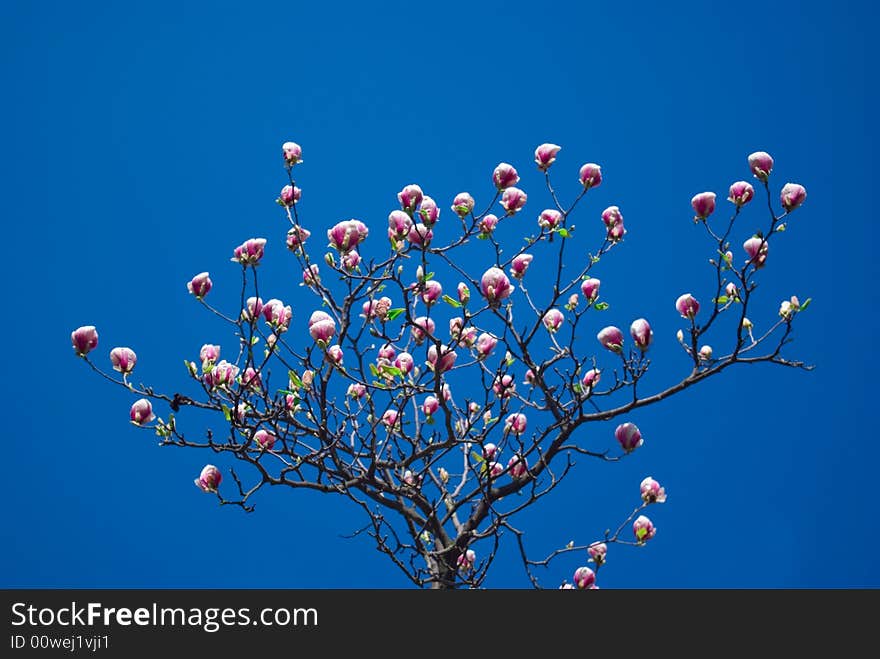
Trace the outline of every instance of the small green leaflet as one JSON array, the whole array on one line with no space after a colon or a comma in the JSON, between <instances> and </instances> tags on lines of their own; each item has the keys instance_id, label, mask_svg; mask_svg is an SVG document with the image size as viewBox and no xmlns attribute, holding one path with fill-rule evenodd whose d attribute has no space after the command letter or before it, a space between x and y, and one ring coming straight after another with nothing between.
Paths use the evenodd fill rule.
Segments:
<instances>
[{"instance_id":1,"label":"small green leaflet","mask_svg":"<svg viewBox=\"0 0 880 659\"><path fill-rule=\"evenodd\" d=\"M290 382L296 387L302 387L303 385L301 380L295 371L289 370L288 374Z\"/></svg>"},{"instance_id":2,"label":"small green leaflet","mask_svg":"<svg viewBox=\"0 0 880 659\"><path fill-rule=\"evenodd\" d=\"M386 318L388 321L392 321L402 314L406 310L403 308L396 308L394 309L390 309L387 313Z\"/></svg>"},{"instance_id":3,"label":"small green leaflet","mask_svg":"<svg viewBox=\"0 0 880 659\"><path fill-rule=\"evenodd\" d=\"M484 460L483 456L475 451L471 451L471 456L475 461L479 463L484 461Z\"/></svg>"},{"instance_id":4,"label":"small green leaflet","mask_svg":"<svg viewBox=\"0 0 880 659\"><path fill-rule=\"evenodd\" d=\"M610 305L606 302L599 302L595 304L594 303L593 308L598 311L604 311L608 309Z\"/></svg>"},{"instance_id":5,"label":"small green leaflet","mask_svg":"<svg viewBox=\"0 0 880 659\"><path fill-rule=\"evenodd\" d=\"M375 377L379 377L379 373L377 368L374 363L370 363L369 366L371 374Z\"/></svg>"},{"instance_id":6,"label":"small green leaflet","mask_svg":"<svg viewBox=\"0 0 880 659\"><path fill-rule=\"evenodd\" d=\"M444 302L455 308L459 308L463 305L458 301L446 294L444 294L442 298Z\"/></svg>"},{"instance_id":7,"label":"small green leaflet","mask_svg":"<svg viewBox=\"0 0 880 659\"><path fill-rule=\"evenodd\" d=\"M721 304L726 304L729 300L728 296L724 295L717 297L716 303Z\"/></svg>"},{"instance_id":8,"label":"small green leaflet","mask_svg":"<svg viewBox=\"0 0 880 659\"><path fill-rule=\"evenodd\" d=\"M565 228L558 228L557 233L563 238L567 238L570 236L570 232Z\"/></svg>"},{"instance_id":9,"label":"small green leaflet","mask_svg":"<svg viewBox=\"0 0 880 659\"><path fill-rule=\"evenodd\" d=\"M812 300L811 298L808 298L800 307L799 311L804 311L810 304Z\"/></svg>"},{"instance_id":10,"label":"small green leaflet","mask_svg":"<svg viewBox=\"0 0 880 659\"><path fill-rule=\"evenodd\" d=\"M226 405L222 403L222 410L226 421L229 422L231 421L231 412L230 408Z\"/></svg>"},{"instance_id":11,"label":"small green leaflet","mask_svg":"<svg viewBox=\"0 0 880 659\"><path fill-rule=\"evenodd\" d=\"M398 367L387 365L382 368L383 372L387 373L391 375L399 377L403 375L402 371Z\"/></svg>"}]
</instances>

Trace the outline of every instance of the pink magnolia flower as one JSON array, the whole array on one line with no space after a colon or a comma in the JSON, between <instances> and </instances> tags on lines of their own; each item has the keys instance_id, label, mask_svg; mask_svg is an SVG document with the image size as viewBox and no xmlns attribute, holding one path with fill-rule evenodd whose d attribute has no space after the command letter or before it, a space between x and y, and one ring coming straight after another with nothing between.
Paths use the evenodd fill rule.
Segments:
<instances>
[{"instance_id":1,"label":"pink magnolia flower","mask_svg":"<svg viewBox=\"0 0 880 659\"><path fill-rule=\"evenodd\" d=\"M258 297L252 296L246 300L245 308L242 311L241 317L246 320L251 320L257 318L261 313L264 305L262 299Z\"/></svg>"},{"instance_id":2,"label":"pink magnolia flower","mask_svg":"<svg viewBox=\"0 0 880 659\"><path fill-rule=\"evenodd\" d=\"M716 194L713 192L703 192L694 196L690 202L696 214L695 221L707 219L714 211L716 203Z\"/></svg>"},{"instance_id":3,"label":"pink magnolia flower","mask_svg":"<svg viewBox=\"0 0 880 659\"><path fill-rule=\"evenodd\" d=\"M130 409L130 421L136 425L139 425L153 421L156 417L153 411L151 402L147 399L141 398L134 403Z\"/></svg>"},{"instance_id":4,"label":"pink magnolia flower","mask_svg":"<svg viewBox=\"0 0 880 659\"><path fill-rule=\"evenodd\" d=\"M462 219L472 212L475 205L475 201L469 193L465 192L458 193L453 201L452 210Z\"/></svg>"},{"instance_id":5,"label":"pink magnolia flower","mask_svg":"<svg viewBox=\"0 0 880 659\"><path fill-rule=\"evenodd\" d=\"M427 247L430 243L433 237L433 233L427 224L414 224L410 229L407 235L409 242L414 245Z\"/></svg>"},{"instance_id":6,"label":"pink magnolia flower","mask_svg":"<svg viewBox=\"0 0 880 659\"><path fill-rule=\"evenodd\" d=\"M208 272L202 272L193 277L191 281L187 282L187 290L199 300L206 296L211 289L213 285Z\"/></svg>"},{"instance_id":7,"label":"pink magnolia flower","mask_svg":"<svg viewBox=\"0 0 880 659\"><path fill-rule=\"evenodd\" d=\"M266 243L266 238L251 238L235 248L233 256L230 260L241 264L244 266L254 266L258 265L263 256Z\"/></svg>"},{"instance_id":8,"label":"pink magnolia flower","mask_svg":"<svg viewBox=\"0 0 880 659\"><path fill-rule=\"evenodd\" d=\"M766 183L772 170L774 163L773 158L766 152L760 151L752 153L748 157L748 163L751 171L756 178Z\"/></svg>"},{"instance_id":9,"label":"pink magnolia flower","mask_svg":"<svg viewBox=\"0 0 880 659\"><path fill-rule=\"evenodd\" d=\"M385 359L389 360L393 360L396 355L396 351L394 347L390 344L386 343L379 348L378 353L379 357Z\"/></svg>"},{"instance_id":10,"label":"pink magnolia flower","mask_svg":"<svg viewBox=\"0 0 880 659\"><path fill-rule=\"evenodd\" d=\"M602 181L601 167L597 164L593 163L587 163L582 166L579 171L579 182L588 190L593 187L596 187L600 185Z\"/></svg>"},{"instance_id":11,"label":"pink magnolia flower","mask_svg":"<svg viewBox=\"0 0 880 659\"><path fill-rule=\"evenodd\" d=\"M615 430L615 437L625 452L628 454L643 444L643 439L640 431L636 425L630 422L626 422L618 426Z\"/></svg>"},{"instance_id":12,"label":"pink magnolia flower","mask_svg":"<svg viewBox=\"0 0 880 659\"><path fill-rule=\"evenodd\" d=\"M239 367L224 360L222 360L214 365L212 369L204 375L205 384L212 388L225 386L228 387L233 384L240 371Z\"/></svg>"},{"instance_id":13,"label":"pink magnolia flower","mask_svg":"<svg viewBox=\"0 0 880 659\"><path fill-rule=\"evenodd\" d=\"M595 582L595 572L590 568L586 566L583 566L576 569L573 578L574 583L577 589L591 589Z\"/></svg>"},{"instance_id":14,"label":"pink magnolia flower","mask_svg":"<svg viewBox=\"0 0 880 659\"><path fill-rule=\"evenodd\" d=\"M327 343L331 337L335 334L336 328L335 322L331 316L325 312L319 310L312 313L308 322L309 331L311 336L314 341Z\"/></svg>"},{"instance_id":15,"label":"pink magnolia flower","mask_svg":"<svg viewBox=\"0 0 880 659\"><path fill-rule=\"evenodd\" d=\"M757 236L753 236L744 242L743 247L749 257L746 264L754 264L757 269L764 267L768 255L769 247L768 243L762 238Z\"/></svg>"},{"instance_id":16,"label":"pink magnolia flower","mask_svg":"<svg viewBox=\"0 0 880 659\"><path fill-rule=\"evenodd\" d=\"M396 210L390 213L388 219L389 228L388 233L389 238L393 240L400 241L407 237L413 224L412 219L404 211Z\"/></svg>"},{"instance_id":17,"label":"pink magnolia flower","mask_svg":"<svg viewBox=\"0 0 880 659\"><path fill-rule=\"evenodd\" d=\"M537 165L539 170L546 172L553 163L555 162L556 156L561 149L559 145L544 143L537 147L535 151L535 162Z\"/></svg>"},{"instance_id":18,"label":"pink magnolia flower","mask_svg":"<svg viewBox=\"0 0 880 659\"><path fill-rule=\"evenodd\" d=\"M519 182L520 179L516 170L511 164L501 162L495 169L493 173L493 181L499 191L504 190L515 185Z\"/></svg>"},{"instance_id":19,"label":"pink magnolia flower","mask_svg":"<svg viewBox=\"0 0 880 659\"><path fill-rule=\"evenodd\" d=\"M464 319L461 317L454 317L449 320L449 327L450 339L457 340L461 337L462 330L464 326Z\"/></svg>"},{"instance_id":20,"label":"pink magnolia flower","mask_svg":"<svg viewBox=\"0 0 880 659\"><path fill-rule=\"evenodd\" d=\"M513 479L518 480L522 479L528 476L528 465L526 460L523 456L515 455L509 459L507 466L508 472Z\"/></svg>"},{"instance_id":21,"label":"pink magnolia flower","mask_svg":"<svg viewBox=\"0 0 880 659\"><path fill-rule=\"evenodd\" d=\"M304 285L310 287L316 286L321 283L320 270L318 264L311 264L303 270L302 279Z\"/></svg>"},{"instance_id":22,"label":"pink magnolia flower","mask_svg":"<svg viewBox=\"0 0 880 659\"><path fill-rule=\"evenodd\" d=\"M558 308L551 308L543 316L542 321L545 327L549 332L554 333L558 331L563 325L565 318L563 313Z\"/></svg>"},{"instance_id":23,"label":"pink magnolia flower","mask_svg":"<svg viewBox=\"0 0 880 659\"><path fill-rule=\"evenodd\" d=\"M358 252L354 250L352 250L342 255L342 264L344 268L350 272L356 269L360 262L361 258Z\"/></svg>"},{"instance_id":24,"label":"pink magnolia flower","mask_svg":"<svg viewBox=\"0 0 880 659\"><path fill-rule=\"evenodd\" d=\"M506 398L511 396L515 391L515 386L514 377L509 374L495 376L492 386L493 391L498 398Z\"/></svg>"},{"instance_id":25,"label":"pink magnolia flower","mask_svg":"<svg viewBox=\"0 0 880 659\"><path fill-rule=\"evenodd\" d=\"M421 187L415 184L411 184L406 186L399 192L397 196L403 210L412 213L422 203L424 196Z\"/></svg>"},{"instance_id":26,"label":"pink magnolia flower","mask_svg":"<svg viewBox=\"0 0 880 659\"><path fill-rule=\"evenodd\" d=\"M511 215L517 212L523 208L527 200L527 194L518 188L514 187L510 187L505 189L502 195L501 204L507 213L507 214Z\"/></svg>"},{"instance_id":27,"label":"pink magnolia flower","mask_svg":"<svg viewBox=\"0 0 880 659\"><path fill-rule=\"evenodd\" d=\"M424 289L420 295L421 300L427 305L429 306L438 302L442 296L442 286L439 281L432 279L424 283Z\"/></svg>"},{"instance_id":28,"label":"pink magnolia flower","mask_svg":"<svg viewBox=\"0 0 880 659\"><path fill-rule=\"evenodd\" d=\"M457 353L449 346L441 346L438 352L437 345L431 345L428 349L427 355L428 357L427 363L432 370L441 373L450 370L454 365L457 358Z\"/></svg>"},{"instance_id":29,"label":"pink magnolia flower","mask_svg":"<svg viewBox=\"0 0 880 659\"><path fill-rule=\"evenodd\" d=\"M332 364L338 366L342 366L344 359L344 352L340 345L334 344L327 349L326 356L327 361Z\"/></svg>"},{"instance_id":30,"label":"pink magnolia flower","mask_svg":"<svg viewBox=\"0 0 880 659\"><path fill-rule=\"evenodd\" d=\"M391 299L387 297L382 297L382 298L365 301L362 306L362 317L368 319L379 318L384 319L392 303Z\"/></svg>"},{"instance_id":31,"label":"pink magnolia flower","mask_svg":"<svg viewBox=\"0 0 880 659\"><path fill-rule=\"evenodd\" d=\"M297 143L288 141L282 145L282 150L284 159L287 166L291 167L302 161L302 148Z\"/></svg>"},{"instance_id":32,"label":"pink magnolia flower","mask_svg":"<svg viewBox=\"0 0 880 659\"><path fill-rule=\"evenodd\" d=\"M481 279L481 291L486 298L490 305L496 306L513 292L514 288L501 268L493 267L485 271Z\"/></svg>"},{"instance_id":33,"label":"pink magnolia flower","mask_svg":"<svg viewBox=\"0 0 880 659\"><path fill-rule=\"evenodd\" d=\"M423 316L413 319L413 326L411 329L411 336L417 345L421 345L428 335L434 336L436 327L433 319Z\"/></svg>"},{"instance_id":34,"label":"pink magnolia flower","mask_svg":"<svg viewBox=\"0 0 880 659\"><path fill-rule=\"evenodd\" d=\"M739 298L739 290L735 283L729 282L725 288L725 293L729 299L734 299L734 300Z\"/></svg>"},{"instance_id":35,"label":"pink magnolia flower","mask_svg":"<svg viewBox=\"0 0 880 659\"><path fill-rule=\"evenodd\" d=\"M368 236L369 230L363 222L355 219L351 219L339 222L327 231L328 246L337 249L341 254L357 247Z\"/></svg>"},{"instance_id":36,"label":"pink magnolia flower","mask_svg":"<svg viewBox=\"0 0 880 659\"><path fill-rule=\"evenodd\" d=\"M398 411L393 409L389 409L383 413L382 418L382 422L390 432L399 428L399 416Z\"/></svg>"},{"instance_id":37,"label":"pink magnolia flower","mask_svg":"<svg viewBox=\"0 0 880 659\"><path fill-rule=\"evenodd\" d=\"M652 521L648 517L641 515L633 522L633 531L636 538L639 543L643 543L653 538L656 533L656 529Z\"/></svg>"},{"instance_id":38,"label":"pink magnolia flower","mask_svg":"<svg viewBox=\"0 0 880 659\"><path fill-rule=\"evenodd\" d=\"M745 181L739 181L734 183L730 186L728 200L733 203L739 208L751 201L754 196L754 189L752 185Z\"/></svg>"},{"instance_id":39,"label":"pink magnolia flower","mask_svg":"<svg viewBox=\"0 0 880 659\"><path fill-rule=\"evenodd\" d=\"M476 557L474 550L469 549L459 555L457 559L457 566L460 571L470 571L474 569Z\"/></svg>"},{"instance_id":40,"label":"pink magnolia flower","mask_svg":"<svg viewBox=\"0 0 880 659\"><path fill-rule=\"evenodd\" d=\"M607 239L612 242L616 243L622 240L624 236L627 232L622 222L608 226L607 235Z\"/></svg>"},{"instance_id":41,"label":"pink magnolia flower","mask_svg":"<svg viewBox=\"0 0 880 659\"><path fill-rule=\"evenodd\" d=\"M664 503L666 500L666 495L665 490L658 481L649 476L641 481L640 488L641 498L647 503Z\"/></svg>"},{"instance_id":42,"label":"pink magnolia flower","mask_svg":"<svg viewBox=\"0 0 880 659\"><path fill-rule=\"evenodd\" d=\"M614 352L620 352L622 349L624 339L621 330L614 326L607 326L600 331L597 335L597 339L604 348Z\"/></svg>"},{"instance_id":43,"label":"pink magnolia flower","mask_svg":"<svg viewBox=\"0 0 880 659\"><path fill-rule=\"evenodd\" d=\"M264 304L261 312L267 324L271 326L273 330L279 333L287 331L292 318L292 309L290 305L285 306L281 300L272 298Z\"/></svg>"},{"instance_id":44,"label":"pink magnolia flower","mask_svg":"<svg viewBox=\"0 0 880 659\"><path fill-rule=\"evenodd\" d=\"M406 352L402 352L394 361L395 366L400 369L402 373L409 374L414 369L414 359L410 353Z\"/></svg>"},{"instance_id":45,"label":"pink magnolia flower","mask_svg":"<svg viewBox=\"0 0 880 659\"><path fill-rule=\"evenodd\" d=\"M687 293L682 295L676 300L675 307L682 317L691 320L695 317L699 310L700 306L698 302L690 293Z\"/></svg>"},{"instance_id":46,"label":"pink magnolia flower","mask_svg":"<svg viewBox=\"0 0 880 659\"><path fill-rule=\"evenodd\" d=\"M439 400L433 395L430 395L425 398L421 407L426 417L430 417L437 412L440 406Z\"/></svg>"},{"instance_id":47,"label":"pink magnolia flower","mask_svg":"<svg viewBox=\"0 0 880 659\"><path fill-rule=\"evenodd\" d=\"M260 391L262 388L261 374L252 367L247 367L241 377L241 387L255 391Z\"/></svg>"},{"instance_id":48,"label":"pink magnolia flower","mask_svg":"<svg viewBox=\"0 0 880 659\"><path fill-rule=\"evenodd\" d=\"M582 387L586 390L586 394L590 392L600 380L601 376L601 370L593 368L587 371L584 375L581 381Z\"/></svg>"},{"instance_id":49,"label":"pink magnolia flower","mask_svg":"<svg viewBox=\"0 0 880 659\"><path fill-rule=\"evenodd\" d=\"M286 243L287 247L292 251L297 251L311 235L310 231L298 226L295 226L290 229L287 234Z\"/></svg>"},{"instance_id":50,"label":"pink magnolia flower","mask_svg":"<svg viewBox=\"0 0 880 659\"><path fill-rule=\"evenodd\" d=\"M292 185L287 185L282 188L277 200L279 204L285 207L290 207L297 203L301 198L302 192L300 188Z\"/></svg>"},{"instance_id":51,"label":"pink magnolia flower","mask_svg":"<svg viewBox=\"0 0 880 659\"><path fill-rule=\"evenodd\" d=\"M131 374L136 364L137 358L135 353L131 348L125 347L115 347L110 352L110 358L113 369L125 375Z\"/></svg>"},{"instance_id":52,"label":"pink magnolia flower","mask_svg":"<svg viewBox=\"0 0 880 659\"><path fill-rule=\"evenodd\" d=\"M410 470L405 470L402 479L403 483L409 486L413 486L414 487L419 485L421 478Z\"/></svg>"},{"instance_id":53,"label":"pink magnolia flower","mask_svg":"<svg viewBox=\"0 0 880 659\"><path fill-rule=\"evenodd\" d=\"M701 360L708 361L712 359L713 351L712 347L708 345L704 345L699 348L698 354Z\"/></svg>"},{"instance_id":54,"label":"pink magnolia flower","mask_svg":"<svg viewBox=\"0 0 880 659\"><path fill-rule=\"evenodd\" d=\"M623 223L623 217L618 206L609 206L602 212L601 217L605 226L610 228Z\"/></svg>"},{"instance_id":55,"label":"pink magnolia flower","mask_svg":"<svg viewBox=\"0 0 880 659\"><path fill-rule=\"evenodd\" d=\"M487 214L479 220L478 227L483 235L487 235L491 234L497 226L499 220L497 216L493 214Z\"/></svg>"},{"instance_id":56,"label":"pink magnolia flower","mask_svg":"<svg viewBox=\"0 0 880 659\"><path fill-rule=\"evenodd\" d=\"M499 449L495 444L490 442L485 444L482 449L482 455L485 461L492 461L496 459L499 453Z\"/></svg>"},{"instance_id":57,"label":"pink magnolia flower","mask_svg":"<svg viewBox=\"0 0 880 659\"><path fill-rule=\"evenodd\" d=\"M199 354L203 370L206 366L214 364L219 357L221 349L219 345L208 344L204 344L200 350Z\"/></svg>"},{"instance_id":58,"label":"pink magnolia flower","mask_svg":"<svg viewBox=\"0 0 880 659\"><path fill-rule=\"evenodd\" d=\"M421 218L423 223L430 228L436 223L439 218L440 210L435 201L430 196L424 196L418 210L418 214Z\"/></svg>"},{"instance_id":59,"label":"pink magnolia flower","mask_svg":"<svg viewBox=\"0 0 880 659\"><path fill-rule=\"evenodd\" d=\"M497 339L490 334L483 332L485 333L480 334L476 341L478 357L483 359L491 355L497 344Z\"/></svg>"},{"instance_id":60,"label":"pink magnolia flower","mask_svg":"<svg viewBox=\"0 0 880 659\"><path fill-rule=\"evenodd\" d=\"M593 301L598 298L601 281L596 278L590 278L583 281L581 285L581 290L586 299L590 301Z\"/></svg>"},{"instance_id":61,"label":"pink magnolia flower","mask_svg":"<svg viewBox=\"0 0 880 659\"><path fill-rule=\"evenodd\" d=\"M213 465L208 464L204 466L198 478L194 482L196 486L200 488L203 492L210 493L216 492L219 485L222 479L222 475L218 469Z\"/></svg>"},{"instance_id":62,"label":"pink magnolia flower","mask_svg":"<svg viewBox=\"0 0 880 659\"><path fill-rule=\"evenodd\" d=\"M470 299L470 290L468 286L463 282L459 282L457 286L457 293L459 302L463 305L467 305Z\"/></svg>"},{"instance_id":63,"label":"pink magnolia flower","mask_svg":"<svg viewBox=\"0 0 880 659\"><path fill-rule=\"evenodd\" d=\"M631 324L630 333L637 347L642 351L646 351L649 347L653 338L653 331L647 320L641 318L636 320Z\"/></svg>"},{"instance_id":64,"label":"pink magnolia flower","mask_svg":"<svg viewBox=\"0 0 880 659\"><path fill-rule=\"evenodd\" d=\"M803 185L792 183L787 183L782 188L780 196L781 203L786 211L790 212L796 209L805 201L807 194Z\"/></svg>"},{"instance_id":65,"label":"pink magnolia flower","mask_svg":"<svg viewBox=\"0 0 880 659\"><path fill-rule=\"evenodd\" d=\"M254 433L253 438L256 444L262 449L267 450L271 450L276 441L276 436L272 433L264 429L259 429Z\"/></svg>"},{"instance_id":66,"label":"pink magnolia flower","mask_svg":"<svg viewBox=\"0 0 880 659\"><path fill-rule=\"evenodd\" d=\"M534 257L530 254L523 253L515 256L511 264L510 270L511 276L517 279L522 279Z\"/></svg>"},{"instance_id":67,"label":"pink magnolia flower","mask_svg":"<svg viewBox=\"0 0 880 659\"><path fill-rule=\"evenodd\" d=\"M605 543L597 542L591 544L587 549L592 561L596 563L597 566L600 566L606 562L607 550L607 546Z\"/></svg>"},{"instance_id":68,"label":"pink magnolia flower","mask_svg":"<svg viewBox=\"0 0 880 659\"><path fill-rule=\"evenodd\" d=\"M538 225L542 228L553 229L560 225L563 218L562 213L554 209L544 209L538 217Z\"/></svg>"},{"instance_id":69,"label":"pink magnolia flower","mask_svg":"<svg viewBox=\"0 0 880 659\"><path fill-rule=\"evenodd\" d=\"M365 385L360 383L353 383L348 386L347 392L347 396L357 399L363 399L367 392L367 389Z\"/></svg>"},{"instance_id":70,"label":"pink magnolia flower","mask_svg":"<svg viewBox=\"0 0 880 659\"><path fill-rule=\"evenodd\" d=\"M490 477L494 479L500 477L504 470L503 465L495 461L491 461L486 463L486 470Z\"/></svg>"},{"instance_id":71,"label":"pink magnolia flower","mask_svg":"<svg viewBox=\"0 0 880 659\"><path fill-rule=\"evenodd\" d=\"M519 413L512 413L505 420L504 429L505 433L512 433L515 435L520 435L525 432L527 425L527 418L525 414Z\"/></svg>"}]
</instances>

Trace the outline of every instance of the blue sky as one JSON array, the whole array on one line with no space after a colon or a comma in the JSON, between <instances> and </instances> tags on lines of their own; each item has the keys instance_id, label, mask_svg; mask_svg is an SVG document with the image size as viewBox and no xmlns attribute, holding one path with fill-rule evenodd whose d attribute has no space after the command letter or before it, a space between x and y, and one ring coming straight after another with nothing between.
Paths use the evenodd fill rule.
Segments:
<instances>
[{"instance_id":1,"label":"blue sky","mask_svg":"<svg viewBox=\"0 0 880 659\"><path fill-rule=\"evenodd\" d=\"M115 345L131 345L139 355L137 379L171 388L183 382L181 359L194 358L203 342L229 342L229 335L186 294L185 283L196 272L211 270L219 300L234 300L239 270L227 261L233 247L253 235L270 239L260 277L303 318L309 309L292 256L284 250L285 220L273 200L284 181L278 147L289 138L304 146L302 215L316 236L338 220L356 216L374 227L377 238L403 184L418 182L445 210L462 189L488 202L492 167L504 160L518 167L531 198L521 221L531 223L544 204L531 153L543 141L563 145L553 172L561 194L573 195L582 162L601 162L605 178L573 222L598 233L601 209L618 203L627 219L626 243L597 270L611 308L594 325L627 324L642 315L655 326L653 389L671 383L688 368L672 337L680 324L672 304L682 291L709 298L708 242L691 221L690 196L705 189L719 192L719 208L730 182L749 177L745 156L761 148L775 156L774 193L788 180L803 183L810 194L769 256L753 321L768 324L785 296L813 297L786 354L817 365L812 373L762 366L736 369L663 403L631 414L647 438L644 446L619 465L580 460L577 471L555 494L519 519L537 555L574 540L587 543L623 519L637 500L639 480L651 473L667 487L669 502L651 512L659 534L646 548L614 548L598 582L605 588L878 587L875 467L880 456L873 434L873 353L877 332L873 211L877 102L873 48L866 27L877 20L867 3L780 2L725 7L700 2L607 6L569 2L538 11L532 2L317 6L313 3L15 3L0 8L0 67L5 93L4 223L10 233L4 309L8 343L4 458L0 462L7 502L0 539L0 586L133 587L407 587L404 577L364 539L341 539L362 523L344 501L303 493L263 491L254 514L217 506L191 484L206 456L162 447L126 421L132 396L90 374L70 350L69 331L84 323L99 326L99 360ZM511 545L502 550L487 587L527 587ZM541 575L548 587L562 582L583 560L567 556ZM589 429L597 444L611 446L614 423ZM755 208L743 220L741 240L765 218Z\"/></svg>"}]
</instances>

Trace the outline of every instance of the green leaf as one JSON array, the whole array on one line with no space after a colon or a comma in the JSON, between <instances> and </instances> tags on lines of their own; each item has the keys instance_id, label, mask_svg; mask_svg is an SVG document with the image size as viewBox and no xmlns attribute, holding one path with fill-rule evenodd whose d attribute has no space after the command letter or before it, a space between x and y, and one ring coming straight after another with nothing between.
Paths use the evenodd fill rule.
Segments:
<instances>
[{"instance_id":1,"label":"green leaf","mask_svg":"<svg viewBox=\"0 0 880 659\"><path fill-rule=\"evenodd\" d=\"M378 377L379 373L377 368L374 363L369 363L369 368L371 373L374 377Z\"/></svg>"},{"instance_id":2,"label":"green leaf","mask_svg":"<svg viewBox=\"0 0 880 659\"><path fill-rule=\"evenodd\" d=\"M726 304L729 300L728 296L724 295L717 297L716 303L721 304Z\"/></svg>"},{"instance_id":3,"label":"green leaf","mask_svg":"<svg viewBox=\"0 0 880 659\"><path fill-rule=\"evenodd\" d=\"M257 336L253 336L251 339L251 345L256 345L260 340L261 339Z\"/></svg>"},{"instance_id":4,"label":"green leaf","mask_svg":"<svg viewBox=\"0 0 880 659\"><path fill-rule=\"evenodd\" d=\"M382 369L384 372L397 377L402 377L403 373L401 369L395 366L385 365Z\"/></svg>"},{"instance_id":5,"label":"green leaf","mask_svg":"<svg viewBox=\"0 0 880 659\"><path fill-rule=\"evenodd\" d=\"M484 462L484 460L483 456L479 453L475 451L471 451L471 456L475 461L479 463Z\"/></svg>"},{"instance_id":6,"label":"green leaf","mask_svg":"<svg viewBox=\"0 0 880 659\"><path fill-rule=\"evenodd\" d=\"M482 232L477 235L477 239L484 240L488 239L489 235L489 234Z\"/></svg>"},{"instance_id":7,"label":"green leaf","mask_svg":"<svg viewBox=\"0 0 880 659\"><path fill-rule=\"evenodd\" d=\"M388 321L392 321L402 314L406 310L403 308L396 308L394 309L390 309L387 313L386 318Z\"/></svg>"},{"instance_id":8,"label":"green leaf","mask_svg":"<svg viewBox=\"0 0 880 659\"><path fill-rule=\"evenodd\" d=\"M287 395L289 394L291 395L295 393L293 391L285 389L277 389L278 393Z\"/></svg>"},{"instance_id":9,"label":"green leaf","mask_svg":"<svg viewBox=\"0 0 880 659\"><path fill-rule=\"evenodd\" d=\"M463 305L459 301L446 294L444 294L442 298L444 302L455 308L459 308Z\"/></svg>"},{"instance_id":10,"label":"green leaf","mask_svg":"<svg viewBox=\"0 0 880 659\"><path fill-rule=\"evenodd\" d=\"M231 421L231 412L230 408L226 405L222 403L222 410L226 421L229 422Z\"/></svg>"},{"instance_id":11,"label":"green leaf","mask_svg":"<svg viewBox=\"0 0 880 659\"><path fill-rule=\"evenodd\" d=\"M435 273L433 272L428 272L424 277L423 281L428 281L432 279L434 277Z\"/></svg>"},{"instance_id":12,"label":"green leaf","mask_svg":"<svg viewBox=\"0 0 880 659\"><path fill-rule=\"evenodd\" d=\"M558 228L557 233L563 238L568 238L570 235L569 231L565 228Z\"/></svg>"},{"instance_id":13,"label":"green leaf","mask_svg":"<svg viewBox=\"0 0 880 659\"><path fill-rule=\"evenodd\" d=\"M294 386L298 387L302 387L303 383L295 371L289 369L288 376L290 381Z\"/></svg>"},{"instance_id":14,"label":"green leaf","mask_svg":"<svg viewBox=\"0 0 880 659\"><path fill-rule=\"evenodd\" d=\"M604 311L608 309L610 305L606 302L599 302L595 304L594 303L593 308L598 311Z\"/></svg>"},{"instance_id":15,"label":"green leaf","mask_svg":"<svg viewBox=\"0 0 880 659\"><path fill-rule=\"evenodd\" d=\"M471 212L468 206L464 205L457 205L454 210L458 214L467 214Z\"/></svg>"},{"instance_id":16,"label":"green leaf","mask_svg":"<svg viewBox=\"0 0 880 659\"><path fill-rule=\"evenodd\" d=\"M812 298L807 298L809 299L805 300L803 304L801 304L799 311L804 311L811 304Z\"/></svg>"},{"instance_id":17,"label":"green leaf","mask_svg":"<svg viewBox=\"0 0 880 659\"><path fill-rule=\"evenodd\" d=\"M590 259L592 264L598 263L600 261L600 257L596 256L591 256Z\"/></svg>"},{"instance_id":18,"label":"green leaf","mask_svg":"<svg viewBox=\"0 0 880 659\"><path fill-rule=\"evenodd\" d=\"M581 384L577 383L573 384L573 390L577 393L581 393L583 388Z\"/></svg>"}]
</instances>

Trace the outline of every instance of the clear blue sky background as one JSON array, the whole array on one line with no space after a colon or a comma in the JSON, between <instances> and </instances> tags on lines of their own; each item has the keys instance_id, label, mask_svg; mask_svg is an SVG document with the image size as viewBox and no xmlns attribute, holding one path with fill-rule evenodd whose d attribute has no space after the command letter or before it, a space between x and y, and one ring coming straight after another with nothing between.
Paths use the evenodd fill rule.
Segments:
<instances>
[{"instance_id":1,"label":"clear blue sky background","mask_svg":"<svg viewBox=\"0 0 880 659\"><path fill-rule=\"evenodd\" d=\"M201 344L231 340L187 295L184 283L198 271L211 270L219 300L233 301L239 269L228 261L232 247L252 235L270 239L262 277L275 295L293 303L300 322L308 310L295 261L284 249L285 220L273 201L284 179L278 148L288 138L304 145L306 161L299 172L304 222L318 237L332 222L354 216L369 222L378 238L400 187L416 181L443 206L442 224L454 193L469 189L483 203L491 197L491 169L502 159L517 165L532 196L522 219L530 225L545 203L531 160L534 147L545 140L564 145L553 172L564 196L575 193L577 168L586 160L602 163L606 179L575 218L583 233L601 231L598 214L607 204L620 204L629 230L623 249L602 262L598 273L611 308L593 326L648 317L656 329L652 390L669 383L688 369L672 338L680 323L672 303L685 290L709 298L708 243L691 221L690 196L707 188L723 194L732 181L749 177L745 155L761 148L775 155L774 192L789 179L806 185L810 197L773 248L753 319L760 326L773 321L780 299L792 294L815 299L786 354L818 365L812 374L770 367L740 368L632 417L647 437L643 447L620 465L581 461L575 476L520 521L536 554L598 537L633 507L641 478L651 473L667 486L669 502L651 512L660 532L646 549L615 548L599 579L602 587L880 587L877 553L874 355L877 333L875 236L876 50L869 41L877 17L867 3L595 3L562 2L539 11L533 2L417 4L217 3L6 3L0 9L4 214L7 239L3 312L7 349L0 476L5 494L0 539L0 585L94 587L407 587L407 582L365 539L341 540L362 521L345 501L286 491L263 491L254 514L217 506L191 484L207 455L157 447L154 438L127 423L131 395L94 377L70 350L69 332L80 324L98 325L101 361L113 345L131 345L140 356L136 380L180 386L183 358L194 358ZM487 586L527 586L512 551L504 549ZM553 587L583 561L563 558L541 576ZM755 207L739 229L737 245L765 220ZM612 446L611 424L588 430L596 446Z\"/></svg>"}]
</instances>

